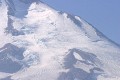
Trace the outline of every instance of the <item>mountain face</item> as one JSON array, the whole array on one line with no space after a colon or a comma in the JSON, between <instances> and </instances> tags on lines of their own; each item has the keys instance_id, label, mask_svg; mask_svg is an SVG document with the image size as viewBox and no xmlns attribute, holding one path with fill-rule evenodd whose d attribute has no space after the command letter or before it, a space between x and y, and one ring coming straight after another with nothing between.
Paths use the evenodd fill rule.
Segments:
<instances>
[{"instance_id":1,"label":"mountain face","mask_svg":"<svg viewBox=\"0 0 120 80\"><path fill-rule=\"evenodd\" d=\"M96 29L93 27L88 23L80 18L81 17L71 15L63 12L57 11L51 8L45 4L38 0L0 0L0 56L0 80L120 80L120 46L117 45L112 42Z\"/></svg>"}]
</instances>

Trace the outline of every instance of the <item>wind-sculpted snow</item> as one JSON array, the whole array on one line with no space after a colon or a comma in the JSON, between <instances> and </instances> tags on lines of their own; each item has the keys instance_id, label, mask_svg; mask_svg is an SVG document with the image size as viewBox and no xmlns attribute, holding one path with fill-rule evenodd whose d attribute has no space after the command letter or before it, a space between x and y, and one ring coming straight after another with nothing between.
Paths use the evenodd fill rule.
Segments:
<instances>
[{"instance_id":1,"label":"wind-sculpted snow","mask_svg":"<svg viewBox=\"0 0 120 80\"><path fill-rule=\"evenodd\" d=\"M1 79L2 80L12 80L10 75L9 77L8 75L8 77Z\"/></svg>"},{"instance_id":2,"label":"wind-sculpted snow","mask_svg":"<svg viewBox=\"0 0 120 80\"><path fill-rule=\"evenodd\" d=\"M91 25L82 19L80 17L71 15L66 13L57 11L51 8L47 5L43 3L39 0L0 0L0 38L0 80L120 80L120 47L114 43L106 37L100 32Z\"/></svg>"},{"instance_id":3,"label":"wind-sculpted snow","mask_svg":"<svg viewBox=\"0 0 120 80\"><path fill-rule=\"evenodd\" d=\"M59 77L58 80L97 80L97 76L103 73L104 72L101 68L100 70L100 66L102 66L102 64L98 58L94 54L82 51L78 49L74 49L76 48L69 50L69 51L65 58L64 63L64 68L69 69L69 71L67 72L62 72ZM81 65L80 63L84 64L88 66L90 65L93 67L88 70L91 72L86 72L86 71L80 68L78 68L74 65L80 66ZM80 56L81 56L83 60L79 60L75 58L74 53L78 53L79 55ZM75 64L78 63L80 64Z\"/></svg>"},{"instance_id":4,"label":"wind-sculpted snow","mask_svg":"<svg viewBox=\"0 0 120 80\"><path fill-rule=\"evenodd\" d=\"M27 15L28 14L28 10L31 3L35 1L29 0L7 0L4 2L6 2L8 10L7 15L8 13L8 20L7 24L8 26L6 28L6 32L9 33L10 33L14 36L24 35L24 33L15 29L13 25L14 20L10 17L13 16L21 18L24 18L26 14Z\"/></svg>"},{"instance_id":5,"label":"wind-sculpted snow","mask_svg":"<svg viewBox=\"0 0 120 80\"><path fill-rule=\"evenodd\" d=\"M67 66L68 65L68 67L73 67L73 64L74 64L78 61L80 61L80 62L85 64L88 65L101 66L102 66L102 64L98 58L97 57L97 56L91 53L85 52L78 49L72 48L74 49L69 50L69 52L65 59L66 68ZM77 53L80 57L81 55L82 60L78 60L77 57L76 59L74 53ZM69 61L70 61L70 62L69 63ZM70 66L70 64L71 64L71 65ZM72 62L73 62L73 63L72 63ZM67 64L67 63L68 63L68 64Z\"/></svg>"},{"instance_id":6,"label":"wind-sculpted snow","mask_svg":"<svg viewBox=\"0 0 120 80\"><path fill-rule=\"evenodd\" d=\"M35 64L39 61L36 61L39 59L39 55L38 57L36 52L36 55L35 53L31 53L29 54L25 57L24 58L23 54L25 50L24 48L20 48L12 44L9 43L5 45L1 48L0 49L0 72L10 73L14 73L18 71L24 67L28 67L33 64Z\"/></svg>"},{"instance_id":7,"label":"wind-sculpted snow","mask_svg":"<svg viewBox=\"0 0 120 80\"><path fill-rule=\"evenodd\" d=\"M23 56L24 49L22 48L18 48L18 47L13 45L9 43L4 46L5 47L0 48L0 72L13 73L14 73L20 70L22 66L19 62L20 59L21 61L24 57Z\"/></svg>"}]
</instances>

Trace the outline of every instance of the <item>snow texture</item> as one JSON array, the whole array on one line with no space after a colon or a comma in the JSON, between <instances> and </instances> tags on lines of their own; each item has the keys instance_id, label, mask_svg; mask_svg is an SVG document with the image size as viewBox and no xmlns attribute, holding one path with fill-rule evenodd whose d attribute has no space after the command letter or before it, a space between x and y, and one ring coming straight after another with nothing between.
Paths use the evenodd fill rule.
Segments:
<instances>
[{"instance_id":1,"label":"snow texture","mask_svg":"<svg viewBox=\"0 0 120 80\"><path fill-rule=\"evenodd\" d=\"M39 0L0 0L0 38L0 80L120 80L120 46L116 44L103 35L101 32L96 29L91 25L79 17L55 10L43 3Z\"/></svg>"}]
</instances>

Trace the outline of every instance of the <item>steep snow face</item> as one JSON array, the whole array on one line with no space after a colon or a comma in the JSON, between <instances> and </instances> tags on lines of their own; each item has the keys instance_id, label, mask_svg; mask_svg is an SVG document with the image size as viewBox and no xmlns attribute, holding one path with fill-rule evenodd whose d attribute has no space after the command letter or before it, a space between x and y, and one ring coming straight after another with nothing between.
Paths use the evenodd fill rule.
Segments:
<instances>
[{"instance_id":1,"label":"steep snow face","mask_svg":"<svg viewBox=\"0 0 120 80\"><path fill-rule=\"evenodd\" d=\"M22 35L23 33L19 31L18 32L15 28L14 30L13 22L15 21L11 18L13 16L19 18L24 18L26 14L27 16L28 12L28 9L33 2L39 3L39 0L1 0L0 2L2 6L3 4L6 9L7 7L7 12L6 10L8 17L7 15L8 18L6 30L7 33L10 33L15 36L16 35Z\"/></svg>"},{"instance_id":2,"label":"steep snow face","mask_svg":"<svg viewBox=\"0 0 120 80\"><path fill-rule=\"evenodd\" d=\"M6 3L8 7L8 14L10 15L14 15L14 16L22 18L23 17L27 14L27 11L32 2L37 2L40 0L5 0ZM19 3L19 4L18 5L18 3Z\"/></svg>"},{"instance_id":3,"label":"steep snow face","mask_svg":"<svg viewBox=\"0 0 120 80\"><path fill-rule=\"evenodd\" d=\"M1 36L0 41L0 47L4 46L4 45L8 42L12 42L11 41L10 37L9 39L10 35L6 35L5 33L5 29L8 25L7 26L8 19L8 15L7 14L8 10L7 9L6 4L2 4L3 1L0 1L0 12L1 10L0 15L0 38ZM8 36L9 36L9 37L8 38ZM7 39L7 42L6 41Z\"/></svg>"},{"instance_id":4,"label":"steep snow face","mask_svg":"<svg viewBox=\"0 0 120 80\"><path fill-rule=\"evenodd\" d=\"M44 4L38 0L1 0L0 7L1 12L0 15L0 37L1 35L0 44L0 79L3 80L58 80L111 80L119 80L120 78L120 47L110 41L105 37L101 33L79 17L57 11Z\"/></svg>"}]
</instances>

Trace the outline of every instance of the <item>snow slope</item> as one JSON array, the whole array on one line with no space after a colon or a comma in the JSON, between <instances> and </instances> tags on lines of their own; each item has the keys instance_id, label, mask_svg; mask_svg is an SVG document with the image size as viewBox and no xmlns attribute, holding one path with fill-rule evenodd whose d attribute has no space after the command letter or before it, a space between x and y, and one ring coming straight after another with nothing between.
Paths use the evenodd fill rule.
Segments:
<instances>
[{"instance_id":1,"label":"snow slope","mask_svg":"<svg viewBox=\"0 0 120 80\"><path fill-rule=\"evenodd\" d=\"M120 47L114 43L112 42L96 29L91 25L79 17L75 16L52 9L52 8L38 0L0 0L0 35L0 80L120 80Z\"/></svg>"}]
</instances>

